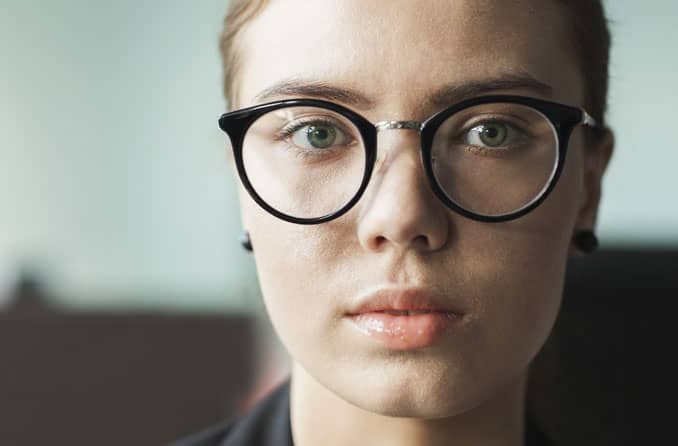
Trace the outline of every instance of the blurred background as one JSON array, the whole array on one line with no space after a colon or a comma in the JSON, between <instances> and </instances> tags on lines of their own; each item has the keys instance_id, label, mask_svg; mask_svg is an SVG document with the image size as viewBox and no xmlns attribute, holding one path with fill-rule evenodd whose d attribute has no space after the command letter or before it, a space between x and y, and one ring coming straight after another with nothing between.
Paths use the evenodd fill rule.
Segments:
<instances>
[{"instance_id":1,"label":"blurred background","mask_svg":"<svg viewBox=\"0 0 678 446\"><path fill-rule=\"evenodd\" d=\"M43 434L65 439L54 444L121 444L159 444L237 413L286 375L287 362L265 319L252 259L239 246L240 227L235 181L225 158L225 136L215 125L224 110L217 39L228 0L172 1L0 0L0 353L0 444L41 444L34 425L39 419ZM672 0L607 0L606 5L613 36L609 122L616 132L616 150L604 183L604 197L598 228L606 266L622 256L631 271L663 258L655 270L673 272L678 248L678 145L670 133L676 119L678 60L676 51L678 4ZM116 417L131 430L112 434L106 421ZM105 439L92 442L85 426L108 432Z\"/></svg>"}]
</instances>

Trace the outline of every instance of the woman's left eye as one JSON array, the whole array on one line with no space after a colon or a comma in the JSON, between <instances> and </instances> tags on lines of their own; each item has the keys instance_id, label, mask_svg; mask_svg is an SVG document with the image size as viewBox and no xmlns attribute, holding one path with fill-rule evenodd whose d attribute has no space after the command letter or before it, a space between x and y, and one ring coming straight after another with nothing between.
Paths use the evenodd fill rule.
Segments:
<instances>
[{"instance_id":1,"label":"woman's left eye","mask_svg":"<svg viewBox=\"0 0 678 446\"><path fill-rule=\"evenodd\" d=\"M464 142L469 145L494 148L497 147L506 146L514 141L520 132L516 128L509 124L501 122L486 122L476 125L468 130L464 137Z\"/></svg>"},{"instance_id":2,"label":"woman's left eye","mask_svg":"<svg viewBox=\"0 0 678 446\"><path fill-rule=\"evenodd\" d=\"M326 149L336 145L345 145L349 139L344 132L332 124L324 123L312 123L303 126L296 130L292 134L292 142L297 146L301 148L311 150Z\"/></svg>"}]
</instances>

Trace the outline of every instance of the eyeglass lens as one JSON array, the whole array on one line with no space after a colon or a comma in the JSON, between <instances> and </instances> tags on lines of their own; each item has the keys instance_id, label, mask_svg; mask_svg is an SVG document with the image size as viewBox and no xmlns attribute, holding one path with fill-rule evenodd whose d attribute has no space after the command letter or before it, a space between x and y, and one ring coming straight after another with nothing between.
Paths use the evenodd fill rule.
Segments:
<instances>
[{"instance_id":1,"label":"eyeglass lens","mask_svg":"<svg viewBox=\"0 0 678 446\"><path fill-rule=\"evenodd\" d=\"M431 161L435 179L449 199L468 211L485 216L497 216L510 214L524 208L540 196L551 180L556 170L558 158L558 141L557 134L550 121L538 111L526 106L510 103L479 105L464 109L452 115L438 128L433 139Z\"/></svg>"},{"instance_id":2,"label":"eyeglass lens","mask_svg":"<svg viewBox=\"0 0 678 446\"><path fill-rule=\"evenodd\" d=\"M493 216L509 214L526 206L541 195L554 175L558 157L558 139L554 128L546 117L531 107L510 103L493 103L473 106L454 113L441 124L434 135L431 153L431 163L435 181L450 200L467 210L480 215ZM308 219L324 217L343 208L358 192L365 173L366 152L360 132L352 121L340 114L322 107L292 106L271 111L261 116L247 131L242 146L242 155L245 171L256 193L270 206L281 212L294 217Z\"/></svg>"},{"instance_id":3,"label":"eyeglass lens","mask_svg":"<svg viewBox=\"0 0 678 446\"><path fill-rule=\"evenodd\" d=\"M260 117L248 130L242 145L243 164L254 190L270 206L288 215L299 218L319 218L341 209L357 192L362 182L365 169L365 149L359 129L347 118L326 108L304 107L289 107L272 111Z\"/></svg>"}]
</instances>

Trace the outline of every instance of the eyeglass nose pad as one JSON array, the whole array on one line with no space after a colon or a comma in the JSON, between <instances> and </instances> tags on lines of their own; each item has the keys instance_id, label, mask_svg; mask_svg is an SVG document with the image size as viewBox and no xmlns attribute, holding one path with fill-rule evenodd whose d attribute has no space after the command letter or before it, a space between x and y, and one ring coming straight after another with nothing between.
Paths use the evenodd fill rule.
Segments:
<instances>
[{"instance_id":1,"label":"eyeglass nose pad","mask_svg":"<svg viewBox=\"0 0 678 446\"><path fill-rule=\"evenodd\" d=\"M421 132L423 128L423 123L418 121L404 121L391 120L387 121L381 121L374 124L378 134L381 130L415 130L421 137ZM423 157L422 160L423 163Z\"/></svg>"},{"instance_id":2,"label":"eyeglass nose pad","mask_svg":"<svg viewBox=\"0 0 678 446\"><path fill-rule=\"evenodd\" d=\"M401 121L391 120L389 121L381 121L374 124L377 131L377 133L383 130L413 130L421 135L421 131L423 127L423 123L418 121Z\"/></svg>"}]
</instances>

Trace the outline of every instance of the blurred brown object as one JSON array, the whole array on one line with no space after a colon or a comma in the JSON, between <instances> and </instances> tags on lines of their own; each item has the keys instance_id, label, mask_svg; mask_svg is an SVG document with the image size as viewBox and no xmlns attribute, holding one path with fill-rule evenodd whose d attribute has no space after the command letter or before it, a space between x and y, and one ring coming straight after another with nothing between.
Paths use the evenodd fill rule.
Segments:
<instances>
[{"instance_id":1,"label":"blurred brown object","mask_svg":"<svg viewBox=\"0 0 678 446\"><path fill-rule=\"evenodd\" d=\"M0 313L0 445L22 446L53 445L109 445L144 446L161 445L234 415L252 384L254 350L252 320L243 316L220 316L82 313L55 312L46 307L41 310L37 300L31 300L31 305L18 304L16 308Z\"/></svg>"},{"instance_id":2,"label":"blurred brown object","mask_svg":"<svg viewBox=\"0 0 678 446\"><path fill-rule=\"evenodd\" d=\"M18 278L12 289L9 301L12 311L33 311L42 312L47 310L50 305L49 297L44 289L43 285L40 280L38 274L26 268L24 268L20 273Z\"/></svg>"}]
</instances>

